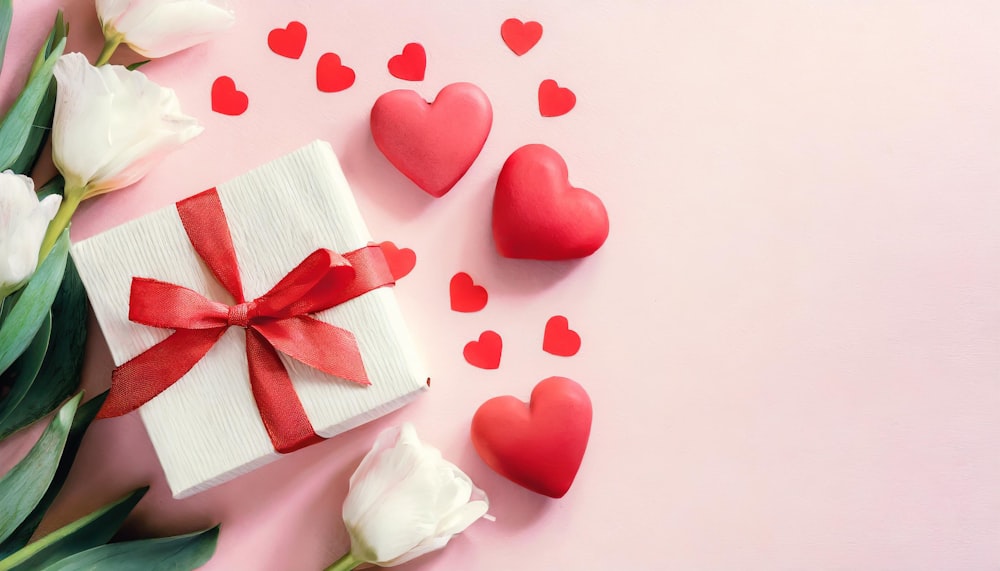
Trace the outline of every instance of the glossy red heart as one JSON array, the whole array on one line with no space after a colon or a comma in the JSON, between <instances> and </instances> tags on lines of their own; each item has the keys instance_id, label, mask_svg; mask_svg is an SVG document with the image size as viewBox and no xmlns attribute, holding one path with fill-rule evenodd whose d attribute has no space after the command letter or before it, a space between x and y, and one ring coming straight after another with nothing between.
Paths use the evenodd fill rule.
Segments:
<instances>
[{"instance_id":1,"label":"glossy red heart","mask_svg":"<svg viewBox=\"0 0 1000 571\"><path fill-rule=\"evenodd\" d=\"M471 439L481 458L496 472L527 489L555 498L563 497L571 486L577 474L587 447L592 421L592 405L589 397L581 385L565 377L550 377L535 385L529 405L512 396L504 396L491 399L481 405L473 417L471 428Z\"/></svg>"},{"instance_id":2,"label":"glossy red heart","mask_svg":"<svg viewBox=\"0 0 1000 571\"><path fill-rule=\"evenodd\" d=\"M416 254L412 249L406 248L399 249L392 241L385 241L378 244L382 250L394 280L398 281L410 273L415 266L416 262Z\"/></svg>"},{"instance_id":3,"label":"glossy red heart","mask_svg":"<svg viewBox=\"0 0 1000 571\"><path fill-rule=\"evenodd\" d=\"M463 312L468 313L480 311L486 306L488 299L488 292L484 287L475 284L471 276L464 272L459 272L454 275L450 281L449 289L451 309L457 312Z\"/></svg>"},{"instance_id":4,"label":"glossy red heart","mask_svg":"<svg viewBox=\"0 0 1000 571\"><path fill-rule=\"evenodd\" d=\"M545 117L554 117L563 115L572 110L576 103L576 96L570 89L559 86L556 81L550 79L546 79L539 84L538 95L538 101L540 114Z\"/></svg>"},{"instance_id":5,"label":"glossy red heart","mask_svg":"<svg viewBox=\"0 0 1000 571\"><path fill-rule=\"evenodd\" d=\"M426 54L423 46L418 43L409 43L403 47L402 53L394 56L388 61L388 69L391 75L400 79L412 81L421 81L425 78L426 62Z\"/></svg>"},{"instance_id":6,"label":"glossy red heart","mask_svg":"<svg viewBox=\"0 0 1000 571\"><path fill-rule=\"evenodd\" d=\"M584 257L596 251L606 240L609 230L608 216L602 201L589 191L569 185L567 165L556 151L544 145L532 144L520 148L510 155L500 172L494 197L492 218L493 234L498 252L504 257L546 260L560 260Z\"/></svg>"},{"instance_id":7,"label":"glossy red heart","mask_svg":"<svg viewBox=\"0 0 1000 571\"><path fill-rule=\"evenodd\" d=\"M319 59L317 63L316 75L317 87L321 92L337 92L342 91L352 86L355 80L355 73L353 69L342 64L340 56L335 53L325 53Z\"/></svg>"},{"instance_id":8,"label":"glossy red heart","mask_svg":"<svg viewBox=\"0 0 1000 571\"><path fill-rule=\"evenodd\" d=\"M524 22L515 18L510 18L501 24L501 36L505 43L516 55L520 56L529 51L541 38L543 29L540 23L533 21Z\"/></svg>"},{"instance_id":9,"label":"glossy red heart","mask_svg":"<svg viewBox=\"0 0 1000 571\"><path fill-rule=\"evenodd\" d=\"M307 28L300 22L296 21L292 21L284 28L276 28L270 31L268 35L268 46L274 53L292 59L296 59L300 58L304 50L307 36Z\"/></svg>"},{"instance_id":10,"label":"glossy red heart","mask_svg":"<svg viewBox=\"0 0 1000 571\"><path fill-rule=\"evenodd\" d=\"M551 354L561 356L573 356L579 351L581 344L581 339L578 333L570 329L567 318L561 315L557 315L550 318L547 322L544 330L543 343L543 350Z\"/></svg>"},{"instance_id":11,"label":"glossy red heart","mask_svg":"<svg viewBox=\"0 0 1000 571\"><path fill-rule=\"evenodd\" d=\"M440 91L433 103L429 103L413 90L396 90L384 94L377 99L372 109L370 121L372 136L377 147L396 168L431 196L440 197L447 193L469 169L484 145L492 124L492 107L486 94L475 85L468 83L456 83L447 86Z\"/></svg>"},{"instance_id":12,"label":"glossy red heart","mask_svg":"<svg viewBox=\"0 0 1000 571\"><path fill-rule=\"evenodd\" d=\"M486 369L496 369L499 367L502 350L502 340L499 334L489 330L482 333L479 337L478 341L472 341L466 344L463 351L463 355L468 363L479 368Z\"/></svg>"},{"instance_id":13,"label":"glossy red heart","mask_svg":"<svg viewBox=\"0 0 1000 571\"><path fill-rule=\"evenodd\" d=\"M212 110L222 114L234 116L240 115L247 110L249 101L247 94L236 89L235 83L233 79L227 76L220 76L213 83L211 91L211 102Z\"/></svg>"}]
</instances>

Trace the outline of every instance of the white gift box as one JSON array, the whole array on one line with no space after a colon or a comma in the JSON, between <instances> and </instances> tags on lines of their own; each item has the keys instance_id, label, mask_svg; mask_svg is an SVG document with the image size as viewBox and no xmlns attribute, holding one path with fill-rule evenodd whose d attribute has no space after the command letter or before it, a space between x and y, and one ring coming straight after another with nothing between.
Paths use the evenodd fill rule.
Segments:
<instances>
[{"instance_id":1,"label":"white gift box","mask_svg":"<svg viewBox=\"0 0 1000 571\"><path fill-rule=\"evenodd\" d=\"M247 300L264 294L314 250L323 247L343 254L366 246L373 242L337 160L328 143L318 141L216 187L228 222ZM183 498L233 478L279 458L266 431L250 389L244 329L231 326L213 347L184 377L138 409L175 497ZM194 251L173 205L73 245L72 254L116 365L121 365L169 336L174 331L132 323L128 316L132 277L151 278L187 287L214 301L233 302ZM312 316L354 333L371 385L366 387L330 376L287 357L280 355L312 426L319 436L331 437L397 409L427 388L428 378L402 316L391 287L381 287Z\"/></svg>"}]
</instances>

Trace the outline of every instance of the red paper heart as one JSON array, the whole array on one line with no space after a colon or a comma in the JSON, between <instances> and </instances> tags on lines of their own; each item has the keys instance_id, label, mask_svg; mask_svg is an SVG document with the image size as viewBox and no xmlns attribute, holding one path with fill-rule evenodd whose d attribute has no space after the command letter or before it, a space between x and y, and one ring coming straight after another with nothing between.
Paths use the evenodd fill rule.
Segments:
<instances>
[{"instance_id":1,"label":"red paper heart","mask_svg":"<svg viewBox=\"0 0 1000 571\"><path fill-rule=\"evenodd\" d=\"M552 317L547 321L544 332L543 341L543 350L551 354L561 356L573 356L579 351L581 344L581 340L579 334L568 327L568 318L558 315Z\"/></svg>"},{"instance_id":2,"label":"red paper heart","mask_svg":"<svg viewBox=\"0 0 1000 571\"><path fill-rule=\"evenodd\" d=\"M450 282L449 288L451 304L451 309L457 312L463 312L468 313L480 311L486 306L488 299L488 292L484 287L474 284L473 280L470 275L464 272L459 272L454 275Z\"/></svg>"},{"instance_id":3,"label":"red paper heart","mask_svg":"<svg viewBox=\"0 0 1000 571\"><path fill-rule=\"evenodd\" d=\"M557 82L551 79L546 79L539 84L538 95L539 110L542 116L547 117L554 117L563 115L572 110L576 102L576 96L570 89L557 86Z\"/></svg>"},{"instance_id":4,"label":"red paper heart","mask_svg":"<svg viewBox=\"0 0 1000 571\"><path fill-rule=\"evenodd\" d=\"M501 171L497 182L493 205L493 234L498 252L504 257L546 260L559 260L585 257L596 251L606 240L609 230L609 221L604 205L597 196L583 189L573 187L569 184L567 167L561 156L554 150L544 145L534 144L521 147L508 157Z\"/></svg>"},{"instance_id":5,"label":"red paper heart","mask_svg":"<svg viewBox=\"0 0 1000 571\"><path fill-rule=\"evenodd\" d=\"M466 344L463 351L463 355L468 363L476 367L484 369L498 369L502 351L502 340L499 334L493 331L488 330L480 334L478 341L472 341Z\"/></svg>"},{"instance_id":6,"label":"red paper heart","mask_svg":"<svg viewBox=\"0 0 1000 571\"><path fill-rule=\"evenodd\" d=\"M339 55L335 53L325 53L319 59L317 63L316 74L317 88L323 92L337 92L342 91L352 86L355 80L355 73L352 68L342 65L341 59Z\"/></svg>"},{"instance_id":7,"label":"red paper heart","mask_svg":"<svg viewBox=\"0 0 1000 571\"><path fill-rule=\"evenodd\" d=\"M516 55L521 56L530 50L540 39L542 35L542 27L540 23L533 21L523 22L515 18L511 18L503 22L501 29L501 35L505 43Z\"/></svg>"},{"instance_id":8,"label":"red paper heart","mask_svg":"<svg viewBox=\"0 0 1000 571\"><path fill-rule=\"evenodd\" d=\"M397 281L409 274L415 266L416 262L416 256L414 250L407 248L400 249L391 241L383 241L379 245L384 254L392 276Z\"/></svg>"},{"instance_id":9,"label":"red paper heart","mask_svg":"<svg viewBox=\"0 0 1000 571\"><path fill-rule=\"evenodd\" d=\"M236 116L240 115L246 111L249 103L247 94L236 89L235 83L233 79L227 76L220 76L213 83L211 91L211 102L212 110L219 113L227 115Z\"/></svg>"},{"instance_id":10,"label":"red paper heart","mask_svg":"<svg viewBox=\"0 0 1000 571\"><path fill-rule=\"evenodd\" d=\"M397 90L386 93L379 97L372 108L370 123L372 135L376 146L397 169L422 189L433 196L440 197L447 193L469 169L484 145L492 124L492 108L486 94L475 85L468 83L456 83L447 86L440 91L433 103L428 103L413 90Z\"/></svg>"},{"instance_id":11,"label":"red paper heart","mask_svg":"<svg viewBox=\"0 0 1000 571\"><path fill-rule=\"evenodd\" d=\"M276 28L270 31L268 35L268 46L274 53L292 59L296 59L300 58L304 50L307 34L307 29L303 24L297 21L292 21L284 28Z\"/></svg>"},{"instance_id":12,"label":"red paper heart","mask_svg":"<svg viewBox=\"0 0 1000 571\"><path fill-rule=\"evenodd\" d=\"M473 417L471 428L472 441L481 458L496 472L527 489L555 498L563 497L572 484L581 464L588 442L592 418L592 406L587 392L577 383L564 377L550 377L538 383L533 390L529 405L512 396L504 396L491 399L481 405Z\"/></svg>"},{"instance_id":13,"label":"red paper heart","mask_svg":"<svg viewBox=\"0 0 1000 571\"><path fill-rule=\"evenodd\" d=\"M412 81L421 81L425 78L426 62L426 54L423 46L418 43L409 43L403 47L402 53L394 56L388 61L388 69L391 75L400 79Z\"/></svg>"}]
</instances>

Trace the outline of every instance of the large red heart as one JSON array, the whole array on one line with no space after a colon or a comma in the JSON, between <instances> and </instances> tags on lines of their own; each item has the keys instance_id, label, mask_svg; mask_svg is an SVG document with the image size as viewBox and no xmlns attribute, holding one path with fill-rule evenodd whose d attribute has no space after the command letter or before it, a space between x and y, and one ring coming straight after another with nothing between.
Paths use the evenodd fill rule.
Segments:
<instances>
[{"instance_id":1,"label":"large red heart","mask_svg":"<svg viewBox=\"0 0 1000 571\"><path fill-rule=\"evenodd\" d=\"M472 341L466 344L463 351L463 355L468 363L479 368L486 369L496 369L499 367L502 350L502 339L498 333L488 330L480 334L478 341Z\"/></svg>"},{"instance_id":2,"label":"large red heart","mask_svg":"<svg viewBox=\"0 0 1000 571\"><path fill-rule=\"evenodd\" d=\"M316 75L317 87L321 92L337 92L342 91L352 86L355 80L355 73L352 68L342 65L341 59L339 55L335 53L325 53L319 59L317 63Z\"/></svg>"},{"instance_id":3,"label":"large red heart","mask_svg":"<svg viewBox=\"0 0 1000 571\"><path fill-rule=\"evenodd\" d=\"M423 190L435 197L440 197L447 193L469 169L483 147L492 125L492 107L486 94L475 85L468 83L456 83L447 86L440 91L433 103L429 103L413 90L396 90L384 94L377 99L372 109L370 121L372 136L377 147L396 168Z\"/></svg>"},{"instance_id":4,"label":"large red heart","mask_svg":"<svg viewBox=\"0 0 1000 571\"><path fill-rule=\"evenodd\" d=\"M471 439L479 455L493 470L527 489L555 498L561 498L571 486L580 467L588 443L592 418L592 406L588 394L578 383L563 377L550 377L538 383L531 393L530 405L512 396L495 397L482 404L473 417L471 428Z\"/></svg>"},{"instance_id":5,"label":"large red heart","mask_svg":"<svg viewBox=\"0 0 1000 571\"><path fill-rule=\"evenodd\" d=\"M292 21L284 28L276 28L270 31L268 35L268 46L276 54L292 59L298 59L303 53L307 36L307 28L300 22L296 21Z\"/></svg>"},{"instance_id":6,"label":"large red heart","mask_svg":"<svg viewBox=\"0 0 1000 571\"><path fill-rule=\"evenodd\" d=\"M409 43L404 46L402 53L394 56L389 60L387 65L390 74L397 78L412 81L421 81L424 79L426 67L426 53L422 45L418 43Z\"/></svg>"},{"instance_id":7,"label":"large red heart","mask_svg":"<svg viewBox=\"0 0 1000 571\"><path fill-rule=\"evenodd\" d=\"M551 79L546 79L539 84L538 95L538 101L540 114L545 117L554 117L563 115L569 112L576 105L576 95L568 88L560 87L556 81Z\"/></svg>"},{"instance_id":8,"label":"large red heart","mask_svg":"<svg viewBox=\"0 0 1000 571\"><path fill-rule=\"evenodd\" d=\"M540 23L533 21L523 22L515 18L511 18L503 22L501 29L501 34L502 38L506 44L516 55L520 56L529 51L540 39L542 35L542 27Z\"/></svg>"},{"instance_id":9,"label":"large red heart","mask_svg":"<svg viewBox=\"0 0 1000 571\"><path fill-rule=\"evenodd\" d=\"M488 299L488 291L482 286L476 285L470 275L464 272L459 272L454 275L450 281L449 288L450 301L452 310L458 312L470 313L479 311L486 306Z\"/></svg>"},{"instance_id":10,"label":"large red heart","mask_svg":"<svg viewBox=\"0 0 1000 571\"><path fill-rule=\"evenodd\" d=\"M505 257L547 260L559 260L585 257L596 251L606 240L609 230L608 216L602 201L595 195L583 189L572 187L569 183L566 163L556 151L544 145L532 144L521 147L509 156L500 173L494 196L492 222L494 238L498 252Z\"/></svg>"},{"instance_id":11,"label":"large red heart","mask_svg":"<svg viewBox=\"0 0 1000 571\"><path fill-rule=\"evenodd\" d=\"M235 116L240 115L247 110L249 101L247 94L236 89L235 83L233 79L227 76L220 76L213 83L211 91L211 104L213 111L227 115Z\"/></svg>"}]
</instances>

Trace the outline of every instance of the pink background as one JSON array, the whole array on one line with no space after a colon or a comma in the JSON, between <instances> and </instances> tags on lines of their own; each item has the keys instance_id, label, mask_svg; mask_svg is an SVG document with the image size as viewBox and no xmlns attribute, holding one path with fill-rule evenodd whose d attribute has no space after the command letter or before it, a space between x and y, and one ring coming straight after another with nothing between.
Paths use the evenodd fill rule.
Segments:
<instances>
[{"instance_id":1,"label":"pink background","mask_svg":"<svg viewBox=\"0 0 1000 571\"><path fill-rule=\"evenodd\" d=\"M989 1L649 2L238 2L238 24L216 40L142 68L153 79L176 90L186 110L207 129L135 187L92 201L77 215L72 237L81 239L213 185L319 137L333 143L374 235L417 251L418 265L396 290L434 377L433 387L415 405L188 500L172 501L138 416L96 422L45 529L52 529L142 484L153 487L128 522L129 535L184 532L222 522L218 554L204 569L313 570L331 562L347 548L339 513L349 475L379 430L407 420L489 493L496 522L479 521L442 551L410 564L405 569L996 569L1000 556L1000 55L995 31L1000 9ZM476 406L492 396L511 394L526 398L535 382L558 373L585 385L596 408L592 436L577 482L563 499L550 501L492 474L472 449L467 430ZM553 146L568 160L571 182L601 195L611 216L611 237L596 255L575 264L501 260L488 233L492 189L503 161L515 148L535 141ZM450 195L432 200L392 168L374 146L366 124L374 98L389 89L412 88L429 98L452 81L473 81L488 93L496 110L493 130L479 159ZM65 5L72 28L70 47L96 57L100 35L90 2L19 1L1 85L6 107L58 5ZM462 270L490 289L490 304L478 314L449 311L448 280ZM462 347L486 328L500 332L505 345L500 369L484 372L463 362ZM315 61L331 50L358 73L355 85L342 93L320 93L315 86ZM542 22L545 36L531 52L518 58L500 41L499 26L508 16ZM566 359L541 352L543 326L558 313L584 338L580 354ZM209 88L218 75L230 75L250 97L249 111L235 118L211 112ZM566 116L542 119L537 111L536 86L548 77L575 91L579 104ZM409 83L389 76L385 62L413 40L427 47L426 80ZM270 53L267 32L294 19L307 24L310 38L300 61ZM96 391L107 386L112 362L97 332L90 341L85 386ZM3 448L3 470L30 446L30 432ZM114 61L137 59L124 49Z\"/></svg>"}]
</instances>

